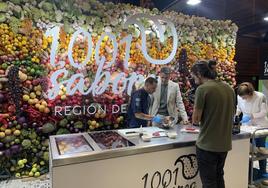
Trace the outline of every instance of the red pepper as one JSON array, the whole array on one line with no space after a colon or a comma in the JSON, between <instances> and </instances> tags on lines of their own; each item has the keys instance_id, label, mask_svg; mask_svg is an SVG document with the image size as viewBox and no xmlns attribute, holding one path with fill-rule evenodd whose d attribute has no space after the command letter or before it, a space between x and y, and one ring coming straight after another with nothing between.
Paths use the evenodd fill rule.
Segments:
<instances>
[{"instance_id":1,"label":"red pepper","mask_svg":"<svg viewBox=\"0 0 268 188\"><path fill-rule=\"evenodd\" d=\"M186 130L193 131L196 129L194 128L186 128Z\"/></svg>"}]
</instances>

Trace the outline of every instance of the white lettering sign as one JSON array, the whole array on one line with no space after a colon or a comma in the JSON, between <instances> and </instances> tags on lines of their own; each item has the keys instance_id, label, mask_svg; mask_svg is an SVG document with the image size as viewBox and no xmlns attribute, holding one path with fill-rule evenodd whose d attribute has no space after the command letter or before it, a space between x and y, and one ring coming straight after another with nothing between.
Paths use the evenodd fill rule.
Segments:
<instances>
[{"instance_id":1,"label":"white lettering sign","mask_svg":"<svg viewBox=\"0 0 268 188\"><path fill-rule=\"evenodd\" d=\"M59 106L55 106L54 109L54 114L55 116L60 115L58 116L75 115L87 115L85 114L93 115L97 113L97 112L109 114L111 113L114 114L122 114L127 113L127 106L128 104L117 105L117 104L110 105L112 109L108 110L107 105L102 105L95 103L93 104L88 105L90 106L77 106L79 105L71 106L63 106L65 107Z\"/></svg>"},{"instance_id":2,"label":"white lettering sign","mask_svg":"<svg viewBox=\"0 0 268 188\"><path fill-rule=\"evenodd\" d=\"M133 36L130 34L123 38L118 45L115 35L112 33L103 33L97 42L95 50L95 61L98 66L94 81L90 83L90 87L86 89L85 82L87 75L80 73L72 75L68 75L68 70L64 69L65 63L63 60L56 63L56 56L59 43L59 36L60 30L59 25L45 32L46 37L52 36L52 41L50 57L50 62L53 67L60 68L52 73L50 80L52 85L49 89L47 95L49 99L55 99L59 93L61 85L66 86L66 95L74 95L78 90L81 94L86 95L90 93L94 96L99 95L105 92L110 84L112 84L112 93L117 94L124 92L127 88L127 94L130 96L134 83L144 81L144 76L133 72L127 76L126 73L119 73L112 81L111 77L111 73L104 70L110 67L115 63L118 51L118 46L126 43L124 65L126 70L128 67L128 62L130 55L130 49ZM166 64L172 61L176 54L178 42L176 29L173 23L166 19L159 16L152 16L144 14L138 14L131 17L125 22L124 27L126 28L130 25L136 25L141 30L141 48L144 56L147 61L153 64ZM72 67L83 70L90 59L92 55L93 44L91 34L81 28L72 35L68 48L68 59ZM155 25L160 42L164 42L165 40L164 34L167 26L171 29L173 40L173 48L171 53L166 59L160 60L150 57L147 50L146 41L147 41L144 27L140 20L145 18L150 19ZM75 62L72 54L74 44L81 35L84 37L88 45L85 60L81 63ZM101 44L106 37L111 41L113 48L111 61L107 62L105 57L100 55ZM123 83L123 86L118 90L119 82ZM162 25L160 21L165 22L166 26ZM58 81L59 77L63 79L63 81Z\"/></svg>"}]
</instances>

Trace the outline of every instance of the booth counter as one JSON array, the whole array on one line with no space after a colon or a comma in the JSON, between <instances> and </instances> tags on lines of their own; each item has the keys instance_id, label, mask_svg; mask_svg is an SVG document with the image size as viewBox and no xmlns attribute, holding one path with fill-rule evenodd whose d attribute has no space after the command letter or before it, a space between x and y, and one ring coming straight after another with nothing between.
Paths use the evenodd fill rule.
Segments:
<instances>
[{"instance_id":1,"label":"booth counter","mask_svg":"<svg viewBox=\"0 0 268 188\"><path fill-rule=\"evenodd\" d=\"M75 187L84 188L161 188L202 188L201 183L198 173L198 169L195 151L195 144L198 134L182 132L182 126L177 125L173 129L165 130L154 127L139 129L125 129L114 131L107 131L54 136L50 136L50 169L52 185L53 188L71 188ZM249 149L250 133L243 132L233 136L233 149L228 154L225 166L225 175L226 187L232 187L243 188L248 186ZM139 135L140 132L153 136L149 142L144 142ZM176 138L168 138L167 132L177 133Z\"/></svg>"}]
</instances>

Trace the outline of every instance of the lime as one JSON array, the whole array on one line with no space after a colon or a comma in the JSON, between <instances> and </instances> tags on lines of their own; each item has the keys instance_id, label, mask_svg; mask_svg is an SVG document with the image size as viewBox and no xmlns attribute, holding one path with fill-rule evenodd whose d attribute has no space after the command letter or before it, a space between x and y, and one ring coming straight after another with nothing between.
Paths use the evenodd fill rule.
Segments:
<instances>
[{"instance_id":1,"label":"lime","mask_svg":"<svg viewBox=\"0 0 268 188\"><path fill-rule=\"evenodd\" d=\"M28 101L30 98L30 96L28 95L23 95L23 99L24 101Z\"/></svg>"},{"instance_id":2,"label":"lime","mask_svg":"<svg viewBox=\"0 0 268 188\"><path fill-rule=\"evenodd\" d=\"M34 176L37 177L41 176L40 175L40 172L35 172Z\"/></svg>"},{"instance_id":3,"label":"lime","mask_svg":"<svg viewBox=\"0 0 268 188\"><path fill-rule=\"evenodd\" d=\"M31 172L35 173L36 171L37 173L37 168L32 168Z\"/></svg>"},{"instance_id":4,"label":"lime","mask_svg":"<svg viewBox=\"0 0 268 188\"><path fill-rule=\"evenodd\" d=\"M2 66L3 69L7 69L8 65L7 63L3 63Z\"/></svg>"},{"instance_id":5,"label":"lime","mask_svg":"<svg viewBox=\"0 0 268 188\"><path fill-rule=\"evenodd\" d=\"M16 163L20 166L24 164L23 160L20 160Z\"/></svg>"},{"instance_id":6,"label":"lime","mask_svg":"<svg viewBox=\"0 0 268 188\"><path fill-rule=\"evenodd\" d=\"M30 71L31 74L35 74L35 69L33 67Z\"/></svg>"},{"instance_id":7,"label":"lime","mask_svg":"<svg viewBox=\"0 0 268 188\"><path fill-rule=\"evenodd\" d=\"M38 152L36 148L33 148L32 151L33 153L37 153Z\"/></svg>"},{"instance_id":8,"label":"lime","mask_svg":"<svg viewBox=\"0 0 268 188\"><path fill-rule=\"evenodd\" d=\"M20 143L20 139L15 139L15 143L18 144Z\"/></svg>"},{"instance_id":9,"label":"lime","mask_svg":"<svg viewBox=\"0 0 268 188\"><path fill-rule=\"evenodd\" d=\"M41 75L43 73L39 70L37 70L36 73L36 75Z\"/></svg>"}]
</instances>

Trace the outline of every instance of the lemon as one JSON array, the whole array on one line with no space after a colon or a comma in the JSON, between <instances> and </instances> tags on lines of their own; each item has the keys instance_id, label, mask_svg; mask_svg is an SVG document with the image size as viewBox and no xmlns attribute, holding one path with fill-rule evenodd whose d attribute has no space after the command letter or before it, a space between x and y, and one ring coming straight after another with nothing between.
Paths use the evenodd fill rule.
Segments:
<instances>
[{"instance_id":1,"label":"lemon","mask_svg":"<svg viewBox=\"0 0 268 188\"><path fill-rule=\"evenodd\" d=\"M30 98L30 96L28 95L23 95L23 99L24 101L28 101Z\"/></svg>"},{"instance_id":2,"label":"lemon","mask_svg":"<svg viewBox=\"0 0 268 188\"><path fill-rule=\"evenodd\" d=\"M5 132L0 132L0 138L4 138L5 136Z\"/></svg>"},{"instance_id":3,"label":"lemon","mask_svg":"<svg viewBox=\"0 0 268 188\"><path fill-rule=\"evenodd\" d=\"M20 130L16 130L12 133L16 136L18 136L22 133L21 132Z\"/></svg>"},{"instance_id":4,"label":"lemon","mask_svg":"<svg viewBox=\"0 0 268 188\"><path fill-rule=\"evenodd\" d=\"M93 120L92 122L91 120L91 125L94 126L96 126L97 122Z\"/></svg>"},{"instance_id":5,"label":"lemon","mask_svg":"<svg viewBox=\"0 0 268 188\"><path fill-rule=\"evenodd\" d=\"M61 96L65 95L64 94L64 93L61 89L59 92L60 97Z\"/></svg>"},{"instance_id":6,"label":"lemon","mask_svg":"<svg viewBox=\"0 0 268 188\"><path fill-rule=\"evenodd\" d=\"M47 106L47 102L46 101L42 101L42 103L40 103L44 106Z\"/></svg>"},{"instance_id":7,"label":"lemon","mask_svg":"<svg viewBox=\"0 0 268 188\"><path fill-rule=\"evenodd\" d=\"M34 104L34 100L33 99L29 99L28 102L30 105Z\"/></svg>"},{"instance_id":8,"label":"lemon","mask_svg":"<svg viewBox=\"0 0 268 188\"><path fill-rule=\"evenodd\" d=\"M36 95L40 96L41 95L41 91L36 91Z\"/></svg>"},{"instance_id":9,"label":"lemon","mask_svg":"<svg viewBox=\"0 0 268 188\"><path fill-rule=\"evenodd\" d=\"M41 104L36 103L38 104L35 104L35 107L39 109L40 105Z\"/></svg>"},{"instance_id":10,"label":"lemon","mask_svg":"<svg viewBox=\"0 0 268 188\"><path fill-rule=\"evenodd\" d=\"M66 99L66 95L62 95L61 98L61 100L65 100Z\"/></svg>"},{"instance_id":11,"label":"lemon","mask_svg":"<svg viewBox=\"0 0 268 188\"><path fill-rule=\"evenodd\" d=\"M45 110L45 106L41 104L39 107L39 111L42 112L46 111Z\"/></svg>"},{"instance_id":12,"label":"lemon","mask_svg":"<svg viewBox=\"0 0 268 188\"><path fill-rule=\"evenodd\" d=\"M6 135L11 135L12 132L11 129L6 129L5 132Z\"/></svg>"},{"instance_id":13,"label":"lemon","mask_svg":"<svg viewBox=\"0 0 268 188\"><path fill-rule=\"evenodd\" d=\"M33 92L30 93L30 98L34 99L35 97L36 99L36 94Z\"/></svg>"},{"instance_id":14,"label":"lemon","mask_svg":"<svg viewBox=\"0 0 268 188\"><path fill-rule=\"evenodd\" d=\"M36 104L40 101L36 98L33 99L34 103L35 104Z\"/></svg>"}]
</instances>

